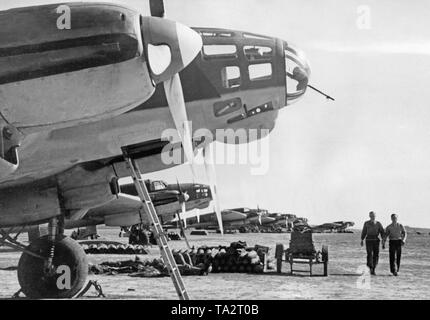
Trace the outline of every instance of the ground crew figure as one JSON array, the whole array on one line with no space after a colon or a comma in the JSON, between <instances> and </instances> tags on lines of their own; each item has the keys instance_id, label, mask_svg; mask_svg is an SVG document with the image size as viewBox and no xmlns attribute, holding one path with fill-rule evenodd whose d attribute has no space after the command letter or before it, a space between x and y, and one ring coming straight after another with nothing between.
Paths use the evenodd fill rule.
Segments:
<instances>
[{"instance_id":1,"label":"ground crew figure","mask_svg":"<svg viewBox=\"0 0 430 320\"><path fill-rule=\"evenodd\" d=\"M375 270L378 263L379 257L379 250L380 240L379 236L381 236L381 239L384 239L384 230L380 222L376 221L376 215L372 210L369 214L370 220L366 221L364 224L361 236L361 246L363 246L363 241L366 240L367 262L367 266L369 267L371 275L376 275Z\"/></svg>"},{"instance_id":2,"label":"ground crew figure","mask_svg":"<svg viewBox=\"0 0 430 320\"><path fill-rule=\"evenodd\" d=\"M385 236L383 242L383 248L385 248L385 244L387 237L389 240L389 250L390 270L393 275L397 276L399 271L402 251L402 247L405 243L407 235L406 231L402 224L398 223L398 217L396 214L392 214L391 216L392 224L388 225L385 232Z\"/></svg>"}]
</instances>

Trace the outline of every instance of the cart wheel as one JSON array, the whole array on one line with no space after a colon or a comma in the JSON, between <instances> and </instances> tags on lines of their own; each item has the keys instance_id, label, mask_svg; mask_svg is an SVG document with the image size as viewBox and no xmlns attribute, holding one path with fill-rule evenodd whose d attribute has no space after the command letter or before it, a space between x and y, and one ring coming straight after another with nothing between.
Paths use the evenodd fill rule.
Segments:
<instances>
[{"instance_id":1,"label":"cart wheel","mask_svg":"<svg viewBox=\"0 0 430 320\"><path fill-rule=\"evenodd\" d=\"M324 276L327 277L328 275L328 261L324 262Z\"/></svg>"},{"instance_id":2,"label":"cart wheel","mask_svg":"<svg viewBox=\"0 0 430 320\"><path fill-rule=\"evenodd\" d=\"M282 259L282 257L284 250L284 246L285 245L277 243L279 244L276 245L275 255L276 259Z\"/></svg>"},{"instance_id":3,"label":"cart wheel","mask_svg":"<svg viewBox=\"0 0 430 320\"><path fill-rule=\"evenodd\" d=\"M282 258L284 250L284 248L283 244L277 244L276 247L275 256L277 260L277 273L281 273L282 271Z\"/></svg>"},{"instance_id":4,"label":"cart wheel","mask_svg":"<svg viewBox=\"0 0 430 320\"><path fill-rule=\"evenodd\" d=\"M322 247L322 251L321 253L322 257L322 261L324 262L328 262L329 258L328 260L328 247L327 245L323 245Z\"/></svg>"},{"instance_id":5,"label":"cart wheel","mask_svg":"<svg viewBox=\"0 0 430 320\"><path fill-rule=\"evenodd\" d=\"M329 262L328 253L328 247L327 245L323 245L322 250L322 258L324 265L324 276L328 276L328 260Z\"/></svg>"}]
</instances>

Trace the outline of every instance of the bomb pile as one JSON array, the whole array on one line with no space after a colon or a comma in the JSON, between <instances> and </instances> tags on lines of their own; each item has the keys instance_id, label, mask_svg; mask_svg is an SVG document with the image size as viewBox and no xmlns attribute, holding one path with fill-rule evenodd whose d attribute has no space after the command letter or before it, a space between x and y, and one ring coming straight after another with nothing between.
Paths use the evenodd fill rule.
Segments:
<instances>
[{"instance_id":1,"label":"bomb pile","mask_svg":"<svg viewBox=\"0 0 430 320\"><path fill-rule=\"evenodd\" d=\"M247 247L246 242L239 242L241 241L232 243L229 247L224 246L212 247L201 247L197 249L182 251L177 251L173 252L177 263L180 264L184 263L191 264L199 268L208 272L219 273L262 273L266 270L271 270L275 269L275 260L269 256L269 248L267 247L257 245L251 248Z\"/></svg>"},{"instance_id":2,"label":"bomb pile","mask_svg":"<svg viewBox=\"0 0 430 320\"><path fill-rule=\"evenodd\" d=\"M106 254L125 255L144 254L148 254L148 253L144 246L140 245L115 244L96 243L90 244L81 244L86 254Z\"/></svg>"},{"instance_id":3,"label":"bomb pile","mask_svg":"<svg viewBox=\"0 0 430 320\"><path fill-rule=\"evenodd\" d=\"M286 229L279 226L273 225L271 226L264 226L260 227L260 232L263 233L286 233Z\"/></svg>"},{"instance_id":4,"label":"bomb pile","mask_svg":"<svg viewBox=\"0 0 430 320\"><path fill-rule=\"evenodd\" d=\"M181 236L178 233L174 232L170 232L167 234L168 240L174 241L178 241L182 240Z\"/></svg>"},{"instance_id":5,"label":"bomb pile","mask_svg":"<svg viewBox=\"0 0 430 320\"><path fill-rule=\"evenodd\" d=\"M100 274L111 275L126 274L132 277L162 277L169 276L168 270L162 259L146 260L144 261L136 256L135 260L108 262L104 262L100 264L89 264L89 273L98 275ZM183 265L178 265L181 275L185 276L196 275L204 275L208 272L197 267L194 267L188 264Z\"/></svg>"},{"instance_id":6,"label":"bomb pile","mask_svg":"<svg viewBox=\"0 0 430 320\"><path fill-rule=\"evenodd\" d=\"M243 226L239 227L239 232L242 233L259 233L260 231L259 227L256 225L246 225L248 226Z\"/></svg>"},{"instance_id":7,"label":"bomb pile","mask_svg":"<svg viewBox=\"0 0 430 320\"><path fill-rule=\"evenodd\" d=\"M268 226L249 225L247 225L249 226L242 226L238 229L240 233L285 233L286 229L276 225Z\"/></svg>"}]
</instances>

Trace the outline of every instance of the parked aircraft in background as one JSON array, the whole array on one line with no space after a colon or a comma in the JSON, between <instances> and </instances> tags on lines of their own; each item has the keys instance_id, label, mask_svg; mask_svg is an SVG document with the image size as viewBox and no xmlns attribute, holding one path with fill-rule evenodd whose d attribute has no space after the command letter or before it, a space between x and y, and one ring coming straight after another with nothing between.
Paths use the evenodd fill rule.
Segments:
<instances>
[{"instance_id":1,"label":"parked aircraft in background","mask_svg":"<svg viewBox=\"0 0 430 320\"><path fill-rule=\"evenodd\" d=\"M330 232L340 232L338 233L346 232L348 228L350 228L354 226L354 222L350 221L336 221L338 222L329 223L325 223L320 225L314 226L311 227L313 232L319 232L323 233Z\"/></svg>"},{"instance_id":2,"label":"parked aircraft in background","mask_svg":"<svg viewBox=\"0 0 430 320\"><path fill-rule=\"evenodd\" d=\"M65 219L65 229L87 228L92 231L85 234L92 235L97 234L97 225L105 225L111 227L130 227L137 224L150 225L147 216L143 209L143 205L138 197L134 184L124 184L121 188L118 198L102 206L90 209L82 219L78 220ZM189 211L196 209L204 209L208 208L212 199L211 191L209 186L201 184L188 183L184 184L168 184L163 181L157 181L145 180L151 198L161 222L172 220L179 214L186 214L182 210ZM27 230L19 230L29 232L30 241L34 240L47 233L47 229L46 225L40 225Z\"/></svg>"},{"instance_id":3,"label":"parked aircraft in background","mask_svg":"<svg viewBox=\"0 0 430 320\"><path fill-rule=\"evenodd\" d=\"M222 211L222 216L223 226L227 228L239 226L252 224L267 225L277 222L277 217L271 217L267 210L261 209L252 209L243 207L245 208L226 209ZM218 228L216 215L213 211L213 213L206 213L199 216L201 217L190 217L186 219L182 219L186 227L194 228L199 229L214 229ZM176 218L172 221L167 222L167 224L174 225L173 223L178 220ZM285 218L284 221L285 224Z\"/></svg>"}]
</instances>

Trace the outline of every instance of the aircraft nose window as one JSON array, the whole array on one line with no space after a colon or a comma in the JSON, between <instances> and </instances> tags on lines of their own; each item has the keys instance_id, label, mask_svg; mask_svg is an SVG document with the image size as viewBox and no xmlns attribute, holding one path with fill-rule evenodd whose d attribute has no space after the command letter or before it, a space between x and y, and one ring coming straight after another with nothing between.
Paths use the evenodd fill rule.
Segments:
<instances>
[{"instance_id":1,"label":"aircraft nose window","mask_svg":"<svg viewBox=\"0 0 430 320\"><path fill-rule=\"evenodd\" d=\"M289 47L285 50L286 72L287 99L287 101L290 103L304 94L308 85L309 80L310 72L307 61L301 53L296 50Z\"/></svg>"},{"instance_id":2,"label":"aircraft nose window","mask_svg":"<svg viewBox=\"0 0 430 320\"><path fill-rule=\"evenodd\" d=\"M221 78L222 84L225 88L229 89L230 88L235 88L240 87L241 83L241 79L240 68L236 66L226 66L228 67L224 67L221 71Z\"/></svg>"},{"instance_id":3,"label":"aircraft nose window","mask_svg":"<svg viewBox=\"0 0 430 320\"><path fill-rule=\"evenodd\" d=\"M296 95L300 93L303 93L307 86L309 80L307 72L293 60L286 58L286 62L287 88L287 93L289 94Z\"/></svg>"},{"instance_id":4,"label":"aircraft nose window","mask_svg":"<svg viewBox=\"0 0 430 320\"><path fill-rule=\"evenodd\" d=\"M253 61L260 60L269 59L273 56L273 52L272 48L263 46L245 46L244 48L244 52L246 56L249 61Z\"/></svg>"},{"instance_id":5,"label":"aircraft nose window","mask_svg":"<svg viewBox=\"0 0 430 320\"><path fill-rule=\"evenodd\" d=\"M156 191L158 191L166 189L166 185L163 183L159 181L157 181L153 183L153 189Z\"/></svg>"},{"instance_id":6,"label":"aircraft nose window","mask_svg":"<svg viewBox=\"0 0 430 320\"><path fill-rule=\"evenodd\" d=\"M253 64L249 65L249 72L250 80L253 81L270 80L272 75L272 67L271 63L265 63L261 64Z\"/></svg>"}]
</instances>

